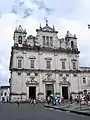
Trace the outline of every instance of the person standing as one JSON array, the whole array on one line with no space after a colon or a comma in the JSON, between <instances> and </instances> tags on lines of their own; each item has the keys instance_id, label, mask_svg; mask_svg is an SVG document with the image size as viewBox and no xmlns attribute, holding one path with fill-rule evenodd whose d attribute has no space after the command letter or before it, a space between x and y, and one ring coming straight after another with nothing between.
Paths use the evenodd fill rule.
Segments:
<instances>
[{"instance_id":1,"label":"person standing","mask_svg":"<svg viewBox=\"0 0 90 120\"><path fill-rule=\"evenodd\" d=\"M72 105L72 95L70 95L70 102Z\"/></svg>"},{"instance_id":2,"label":"person standing","mask_svg":"<svg viewBox=\"0 0 90 120\"><path fill-rule=\"evenodd\" d=\"M18 108L19 106L19 97L17 103L18 101Z\"/></svg>"},{"instance_id":3,"label":"person standing","mask_svg":"<svg viewBox=\"0 0 90 120\"><path fill-rule=\"evenodd\" d=\"M36 100L35 99L33 100L34 104L36 104Z\"/></svg>"},{"instance_id":4,"label":"person standing","mask_svg":"<svg viewBox=\"0 0 90 120\"><path fill-rule=\"evenodd\" d=\"M47 97L48 104L50 104L50 96Z\"/></svg>"}]
</instances>

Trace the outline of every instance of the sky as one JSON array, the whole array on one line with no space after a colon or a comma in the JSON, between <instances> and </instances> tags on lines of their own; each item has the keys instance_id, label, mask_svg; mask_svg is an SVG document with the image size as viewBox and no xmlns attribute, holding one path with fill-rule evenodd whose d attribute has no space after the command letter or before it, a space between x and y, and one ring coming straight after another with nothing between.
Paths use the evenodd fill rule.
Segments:
<instances>
[{"instance_id":1,"label":"sky","mask_svg":"<svg viewBox=\"0 0 90 120\"><path fill-rule=\"evenodd\" d=\"M10 61L11 47L14 43L13 38L13 34L16 27L20 24L21 24L23 28L26 28L28 34L26 35L33 34L31 35L36 35L36 29L39 28L41 22L42 27L43 25L44 27L45 23L44 19L47 18L50 26L55 26L55 29L59 31L58 36L60 38L64 38L66 34L66 31L69 30L71 34L76 34L77 37L78 47L81 52L80 55L80 66L86 66L86 67L90 66L90 52L89 54L90 48L90 30L87 25L90 23L90 0L4 0L0 0L0 85L8 85L8 81L10 77L9 65Z\"/></svg>"}]
</instances>

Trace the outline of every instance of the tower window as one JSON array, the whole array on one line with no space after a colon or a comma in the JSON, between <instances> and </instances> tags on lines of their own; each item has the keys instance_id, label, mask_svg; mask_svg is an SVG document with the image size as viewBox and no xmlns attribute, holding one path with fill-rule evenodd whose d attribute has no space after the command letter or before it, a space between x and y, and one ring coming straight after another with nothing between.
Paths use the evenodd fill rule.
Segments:
<instances>
[{"instance_id":1,"label":"tower window","mask_svg":"<svg viewBox=\"0 0 90 120\"><path fill-rule=\"evenodd\" d=\"M18 39L18 43L21 44L22 44L22 36L19 36Z\"/></svg>"},{"instance_id":2,"label":"tower window","mask_svg":"<svg viewBox=\"0 0 90 120\"><path fill-rule=\"evenodd\" d=\"M74 47L74 43L75 42L71 41L71 46L72 50Z\"/></svg>"},{"instance_id":3,"label":"tower window","mask_svg":"<svg viewBox=\"0 0 90 120\"><path fill-rule=\"evenodd\" d=\"M65 69L65 62L62 62L62 69Z\"/></svg>"},{"instance_id":4,"label":"tower window","mask_svg":"<svg viewBox=\"0 0 90 120\"><path fill-rule=\"evenodd\" d=\"M22 60L19 59L18 62L18 68L21 68L22 64Z\"/></svg>"},{"instance_id":5,"label":"tower window","mask_svg":"<svg viewBox=\"0 0 90 120\"><path fill-rule=\"evenodd\" d=\"M45 36L43 36L43 45L45 45Z\"/></svg>"},{"instance_id":6,"label":"tower window","mask_svg":"<svg viewBox=\"0 0 90 120\"><path fill-rule=\"evenodd\" d=\"M53 37L50 37L50 45L53 46Z\"/></svg>"}]
</instances>

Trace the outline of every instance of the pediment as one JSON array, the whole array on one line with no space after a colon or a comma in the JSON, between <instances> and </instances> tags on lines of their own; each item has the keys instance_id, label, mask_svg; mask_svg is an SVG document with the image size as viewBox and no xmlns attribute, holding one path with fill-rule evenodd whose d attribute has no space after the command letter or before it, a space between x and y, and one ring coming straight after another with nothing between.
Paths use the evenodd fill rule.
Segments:
<instances>
[{"instance_id":1,"label":"pediment","mask_svg":"<svg viewBox=\"0 0 90 120\"><path fill-rule=\"evenodd\" d=\"M36 81L34 80L32 81L28 81L27 80L26 85L36 85L40 84Z\"/></svg>"},{"instance_id":2,"label":"pediment","mask_svg":"<svg viewBox=\"0 0 90 120\"><path fill-rule=\"evenodd\" d=\"M41 29L44 31L49 31L53 32L53 29L51 27L47 26L46 26Z\"/></svg>"},{"instance_id":3,"label":"pediment","mask_svg":"<svg viewBox=\"0 0 90 120\"><path fill-rule=\"evenodd\" d=\"M59 32L54 30L56 29L49 27L51 26L46 25L45 27L41 27L40 29L36 29L36 31L49 32L53 33L57 33Z\"/></svg>"},{"instance_id":4,"label":"pediment","mask_svg":"<svg viewBox=\"0 0 90 120\"><path fill-rule=\"evenodd\" d=\"M45 79L41 81L46 83L47 82L55 83L56 81L53 79L51 79L47 80L49 79Z\"/></svg>"},{"instance_id":5,"label":"pediment","mask_svg":"<svg viewBox=\"0 0 90 120\"><path fill-rule=\"evenodd\" d=\"M62 85L70 85L70 82L65 80L62 81L61 80L59 84Z\"/></svg>"}]
</instances>

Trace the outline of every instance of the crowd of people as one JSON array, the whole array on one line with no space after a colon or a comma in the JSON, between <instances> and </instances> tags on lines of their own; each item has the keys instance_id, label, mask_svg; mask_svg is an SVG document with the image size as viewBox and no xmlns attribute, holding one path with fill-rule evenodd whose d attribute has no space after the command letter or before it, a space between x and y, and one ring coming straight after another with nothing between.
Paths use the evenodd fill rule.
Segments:
<instances>
[{"instance_id":1,"label":"crowd of people","mask_svg":"<svg viewBox=\"0 0 90 120\"><path fill-rule=\"evenodd\" d=\"M90 95L86 94L88 95L81 94L83 95L76 95L73 99L73 96L71 94L70 97L69 102L72 104L74 102L78 103L76 104L80 103L84 104L88 104L88 101L90 101ZM55 97L49 96L47 98L47 103L50 104L50 103L54 105L56 105L58 103L59 104L63 103L64 105L64 100L65 100L63 96L58 98L59 97Z\"/></svg>"},{"instance_id":2,"label":"crowd of people","mask_svg":"<svg viewBox=\"0 0 90 120\"><path fill-rule=\"evenodd\" d=\"M37 103L36 99L31 99L30 97L29 102L32 104L36 104Z\"/></svg>"},{"instance_id":3,"label":"crowd of people","mask_svg":"<svg viewBox=\"0 0 90 120\"><path fill-rule=\"evenodd\" d=\"M77 103L88 104L88 101L90 101L90 95L88 94L84 95L86 94L81 94L83 95L77 95L75 98L75 100Z\"/></svg>"},{"instance_id":4,"label":"crowd of people","mask_svg":"<svg viewBox=\"0 0 90 120\"><path fill-rule=\"evenodd\" d=\"M47 102L48 104L52 103L54 105L58 104L57 103L61 104L62 102L64 105L64 97L63 96L59 98L55 97L49 96L47 98Z\"/></svg>"}]
</instances>

